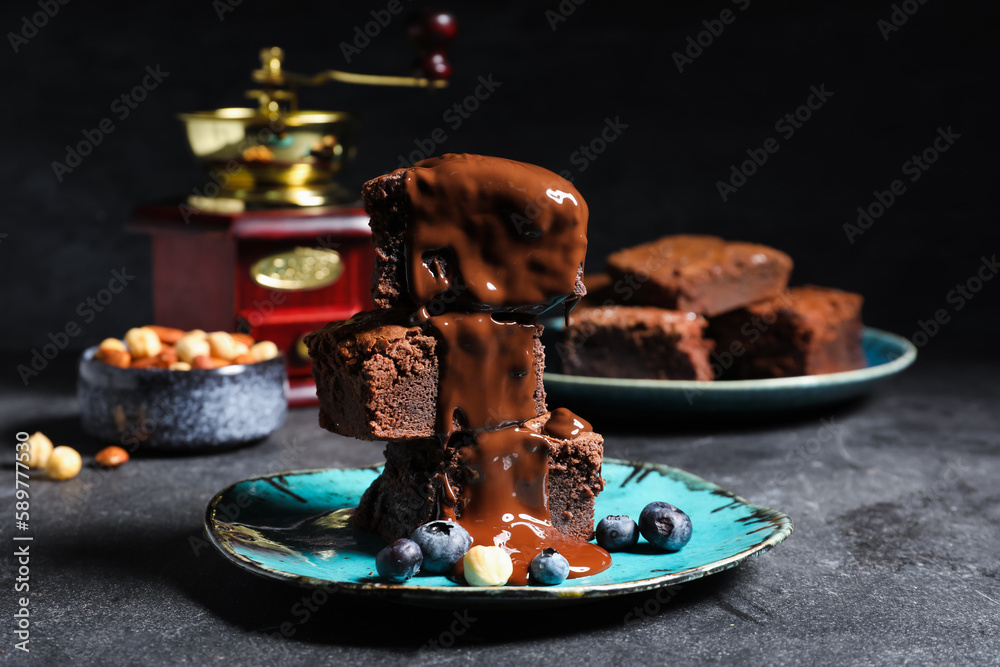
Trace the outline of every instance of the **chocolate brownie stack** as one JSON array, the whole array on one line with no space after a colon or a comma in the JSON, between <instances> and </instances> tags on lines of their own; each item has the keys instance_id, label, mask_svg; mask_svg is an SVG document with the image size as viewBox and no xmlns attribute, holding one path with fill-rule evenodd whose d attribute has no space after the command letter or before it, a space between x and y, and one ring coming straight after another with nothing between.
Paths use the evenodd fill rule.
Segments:
<instances>
[{"instance_id":1,"label":"chocolate brownie stack","mask_svg":"<svg viewBox=\"0 0 1000 667\"><path fill-rule=\"evenodd\" d=\"M591 293L569 327L560 350L565 373L608 377L698 380L763 378L826 373L863 367L865 362L861 349L861 296L827 288L787 287L793 264L789 255L763 245L728 241L712 236L681 235L668 237L613 253L607 259L608 274L595 277L600 293Z\"/></svg>"},{"instance_id":2,"label":"chocolate brownie stack","mask_svg":"<svg viewBox=\"0 0 1000 667\"><path fill-rule=\"evenodd\" d=\"M569 559L576 577L600 572L611 564L609 554L592 544L594 500L604 485L600 474L604 440L584 420L563 409L547 412L541 377L545 362L538 316L553 307L570 308L585 291L581 280L586 247L587 203L569 182L540 167L497 158L450 154L417 163L365 183L362 194L371 223L376 254L371 293L377 309L325 327L307 338L321 405L320 425L334 432L363 439L388 439L385 471L365 493L354 516L355 525L391 540L408 535L419 525L440 518L456 520L472 534L475 544L505 546L515 564L511 583L527 583L527 565L542 548L553 547Z\"/></svg>"}]
</instances>

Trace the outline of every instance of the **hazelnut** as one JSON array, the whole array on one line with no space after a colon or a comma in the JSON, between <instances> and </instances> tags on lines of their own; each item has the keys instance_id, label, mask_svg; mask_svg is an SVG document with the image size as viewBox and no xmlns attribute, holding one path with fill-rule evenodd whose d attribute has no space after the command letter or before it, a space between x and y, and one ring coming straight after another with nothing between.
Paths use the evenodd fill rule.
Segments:
<instances>
[{"instance_id":1,"label":"hazelnut","mask_svg":"<svg viewBox=\"0 0 1000 667\"><path fill-rule=\"evenodd\" d=\"M143 328L148 328L156 333L161 342L165 344L174 344L187 333L180 329L155 325L148 325Z\"/></svg>"},{"instance_id":2,"label":"hazelnut","mask_svg":"<svg viewBox=\"0 0 1000 667\"><path fill-rule=\"evenodd\" d=\"M102 355L114 351L126 351L127 349L125 345L121 340L114 338L106 338L99 344L97 353L98 359Z\"/></svg>"},{"instance_id":3,"label":"hazelnut","mask_svg":"<svg viewBox=\"0 0 1000 667\"><path fill-rule=\"evenodd\" d=\"M208 343L204 338L200 338L190 332L176 343L175 350L179 360L191 364L197 356L208 356L210 353L210 347Z\"/></svg>"},{"instance_id":4,"label":"hazelnut","mask_svg":"<svg viewBox=\"0 0 1000 667\"><path fill-rule=\"evenodd\" d=\"M204 355L200 355L194 359L192 363L193 368L200 369L214 369L229 365L229 361Z\"/></svg>"},{"instance_id":5,"label":"hazelnut","mask_svg":"<svg viewBox=\"0 0 1000 667\"><path fill-rule=\"evenodd\" d=\"M270 341L262 341L257 343L250 348L250 353L257 362L265 361L279 356L280 352L276 344Z\"/></svg>"},{"instance_id":6,"label":"hazelnut","mask_svg":"<svg viewBox=\"0 0 1000 667\"><path fill-rule=\"evenodd\" d=\"M208 335L207 339L211 350L211 356L221 359L227 360L231 360L247 352L248 348L245 344L237 342L231 335L225 332L213 332Z\"/></svg>"},{"instance_id":7,"label":"hazelnut","mask_svg":"<svg viewBox=\"0 0 1000 667\"><path fill-rule=\"evenodd\" d=\"M186 362L179 361L171 364L168 368L169 370L180 371L188 371L192 369L192 365Z\"/></svg>"},{"instance_id":8,"label":"hazelnut","mask_svg":"<svg viewBox=\"0 0 1000 667\"><path fill-rule=\"evenodd\" d=\"M53 445L50 439L41 432L36 432L27 439L28 449L28 458L26 463L29 468L38 469L44 468L53 450Z\"/></svg>"},{"instance_id":9,"label":"hazelnut","mask_svg":"<svg viewBox=\"0 0 1000 667\"><path fill-rule=\"evenodd\" d=\"M110 446L98 452L95 456L95 461L101 466L107 468L115 468L126 462L130 459L128 452L123 448L116 446Z\"/></svg>"},{"instance_id":10,"label":"hazelnut","mask_svg":"<svg viewBox=\"0 0 1000 667\"><path fill-rule=\"evenodd\" d=\"M184 336L191 337L197 339L203 340L207 338L207 334L204 330L198 329L187 331Z\"/></svg>"},{"instance_id":11,"label":"hazelnut","mask_svg":"<svg viewBox=\"0 0 1000 667\"><path fill-rule=\"evenodd\" d=\"M47 476L53 480L67 480L73 478L80 472L82 465L82 460L80 455L77 451L70 447L64 446L54 447L47 461L45 469Z\"/></svg>"},{"instance_id":12,"label":"hazelnut","mask_svg":"<svg viewBox=\"0 0 1000 667\"><path fill-rule=\"evenodd\" d=\"M235 341L245 344L249 348L253 346L256 342L253 337L245 333L241 333L237 332L232 334L231 335Z\"/></svg>"},{"instance_id":13,"label":"hazelnut","mask_svg":"<svg viewBox=\"0 0 1000 667\"><path fill-rule=\"evenodd\" d=\"M112 350L101 356L97 356L97 359L103 363L121 368L129 368L133 359L127 350Z\"/></svg>"},{"instance_id":14,"label":"hazelnut","mask_svg":"<svg viewBox=\"0 0 1000 667\"><path fill-rule=\"evenodd\" d=\"M463 556L464 574L468 584L475 586L501 586L506 584L513 572L513 567L511 559L508 553L500 547L478 545L473 547Z\"/></svg>"},{"instance_id":15,"label":"hazelnut","mask_svg":"<svg viewBox=\"0 0 1000 667\"><path fill-rule=\"evenodd\" d=\"M130 329L125 336L125 342L133 358L141 359L155 356L160 353L162 346L160 339L154 331L146 327Z\"/></svg>"}]
</instances>

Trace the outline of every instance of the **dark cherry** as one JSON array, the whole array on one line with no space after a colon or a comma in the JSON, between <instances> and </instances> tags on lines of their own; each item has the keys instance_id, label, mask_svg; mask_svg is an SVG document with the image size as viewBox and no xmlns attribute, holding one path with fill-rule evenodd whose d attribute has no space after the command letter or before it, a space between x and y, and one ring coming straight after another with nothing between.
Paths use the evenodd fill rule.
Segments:
<instances>
[{"instance_id":1,"label":"dark cherry","mask_svg":"<svg viewBox=\"0 0 1000 667\"><path fill-rule=\"evenodd\" d=\"M430 10L423 10L410 15L407 25L407 35L419 52L414 66L417 75L422 75L435 80L449 80L452 74L452 68L447 58L446 51L447 47L457 36L457 25L453 15L447 13Z\"/></svg>"},{"instance_id":2,"label":"dark cherry","mask_svg":"<svg viewBox=\"0 0 1000 667\"><path fill-rule=\"evenodd\" d=\"M452 68L444 53L440 52L434 52L419 59L419 67L427 78L432 79L439 79L450 80L452 73Z\"/></svg>"},{"instance_id":3,"label":"dark cherry","mask_svg":"<svg viewBox=\"0 0 1000 667\"><path fill-rule=\"evenodd\" d=\"M410 16L407 25L407 33L410 40L420 52L437 52L442 51L457 37L457 24L453 15L448 13L425 9L417 12Z\"/></svg>"}]
</instances>

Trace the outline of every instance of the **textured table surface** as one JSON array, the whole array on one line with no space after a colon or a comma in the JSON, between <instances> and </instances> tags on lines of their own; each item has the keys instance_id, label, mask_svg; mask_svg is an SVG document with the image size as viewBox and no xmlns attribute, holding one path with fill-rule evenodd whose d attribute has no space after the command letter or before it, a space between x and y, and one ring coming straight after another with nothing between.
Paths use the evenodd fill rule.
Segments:
<instances>
[{"instance_id":1,"label":"textured table surface","mask_svg":"<svg viewBox=\"0 0 1000 667\"><path fill-rule=\"evenodd\" d=\"M585 664L903 664L996 664L1000 657L1000 390L996 365L922 360L867 400L819 412L761 421L714 419L688 423L645 417L635 422L662 424L657 432L616 428L608 415L592 419L607 438L607 456L667 463L700 475L756 502L783 510L796 521L793 536L769 553L730 571L683 585L658 598L650 593L587 605L540 611L427 610L320 595L256 577L232 566L201 540L205 503L221 488L242 478L287 469L363 465L381 460L381 445L344 439L319 430L314 409L292 411L285 426L263 443L229 453L180 457L139 457L109 474L89 467L69 483L33 482L31 502L30 656L15 650L11 623L5 623L0 659L45 664L296 664L524 662L541 660ZM0 528L6 546L13 544L13 443L16 430L44 430L56 443L76 446L87 458L100 448L79 434L71 362L55 365L29 389L8 384L0 388L0 423L8 444L1 496L7 509ZM10 547L0 562L4 585L0 609L9 620L17 602L8 584L17 574Z\"/></svg>"}]
</instances>

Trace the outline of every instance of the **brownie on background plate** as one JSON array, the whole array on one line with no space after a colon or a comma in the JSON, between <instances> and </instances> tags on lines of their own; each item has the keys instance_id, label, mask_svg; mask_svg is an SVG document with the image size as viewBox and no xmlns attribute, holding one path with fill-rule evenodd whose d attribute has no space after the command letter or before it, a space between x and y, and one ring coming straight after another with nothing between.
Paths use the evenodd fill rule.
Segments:
<instances>
[{"instance_id":1,"label":"brownie on background plate","mask_svg":"<svg viewBox=\"0 0 1000 667\"><path fill-rule=\"evenodd\" d=\"M713 380L713 373L709 356L715 344L703 336L708 322L698 314L651 307L607 306L598 308L580 308L573 312L570 326L565 330L562 342L556 346L564 373L583 376L615 378L693 380Z\"/></svg>"},{"instance_id":2,"label":"brownie on background plate","mask_svg":"<svg viewBox=\"0 0 1000 667\"><path fill-rule=\"evenodd\" d=\"M784 253L763 245L724 240L718 237L694 235L664 236L651 242L612 253L607 259L607 271L615 283L633 287L618 303L628 305L647 305L674 310L713 316L771 297L786 289L793 265L791 258Z\"/></svg>"},{"instance_id":3,"label":"brownie on background plate","mask_svg":"<svg viewBox=\"0 0 1000 667\"><path fill-rule=\"evenodd\" d=\"M747 379L774 378L821 374L858 369L867 366L862 347L863 327L860 316L863 300L861 295L830 288L803 285L776 296L710 319L710 333L717 342L717 356L730 363L723 370L722 379Z\"/></svg>"}]
</instances>

